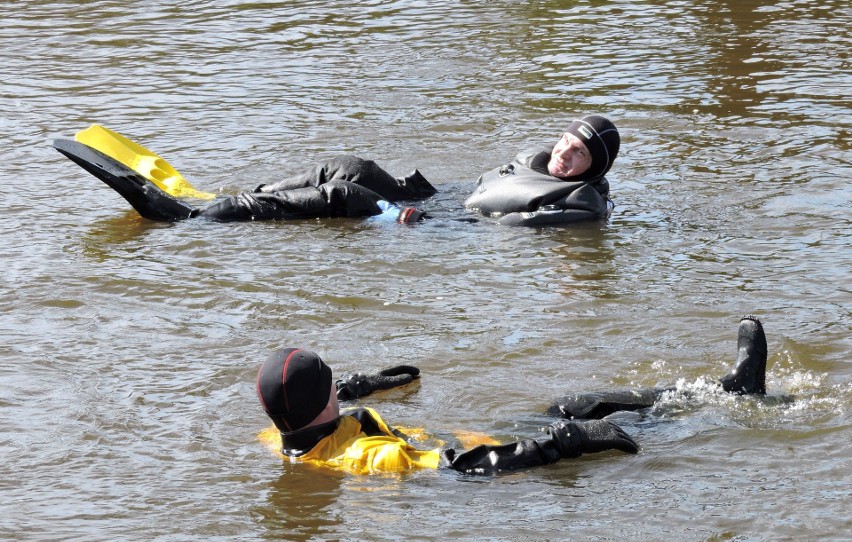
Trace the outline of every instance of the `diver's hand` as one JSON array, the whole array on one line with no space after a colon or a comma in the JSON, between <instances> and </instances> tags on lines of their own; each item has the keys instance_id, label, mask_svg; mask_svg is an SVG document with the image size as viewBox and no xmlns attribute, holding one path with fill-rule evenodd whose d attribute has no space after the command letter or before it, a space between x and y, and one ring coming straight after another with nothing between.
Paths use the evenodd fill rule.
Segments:
<instances>
[{"instance_id":1,"label":"diver's hand","mask_svg":"<svg viewBox=\"0 0 852 542\"><path fill-rule=\"evenodd\" d=\"M634 454L638 452L638 445L628 434L615 424L602 420L565 421L561 420L548 427L547 431L554 443L562 458L574 458L586 453L595 453L613 449Z\"/></svg>"},{"instance_id":2,"label":"diver's hand","mask_svg":"<svg viewBox=\"0 0 852 542\"><path fill-rule=\"evenodd\" d=\"M342 378L336 382L338 400L349 400L368 395L375 391L388 389L410 383L415 379L419 378L420 371L417 367L406 365L402 365L382 370L378 373L370 375L359 373L345 373Z\"/></svg>"}]
</instances>

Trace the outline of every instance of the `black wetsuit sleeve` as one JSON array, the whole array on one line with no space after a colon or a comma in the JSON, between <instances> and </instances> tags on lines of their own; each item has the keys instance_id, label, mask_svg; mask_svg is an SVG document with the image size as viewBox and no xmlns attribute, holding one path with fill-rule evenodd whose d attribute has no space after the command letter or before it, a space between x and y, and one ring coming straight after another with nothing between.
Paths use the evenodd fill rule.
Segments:
<instances>
[{"instance_id":1,"label":"black wetsuit sleeve","mask_svg":"<svg viewBox=\"0 0 852 542\"><path fill-rule=\"evenodd\" d=\"M628 453L637 453L640 447L625 431L613 423L602 420L590 420L572 421L560 420L547 427L547 437L536 439L528 439L513 443L498 446L482 445L458 455L451 449L444 451L442 457L442 465L464 473L483 474L533 467L553 463L562 458L575 458L587 453L596 453L608 450L618 450Z\"/></svg>"},{"instance_id":2,"label":"black wetsuit sleeve","mask_svg":"<svg viewBox=\"0 0 852 542\"><path fill-rule=\"evenodd\" d=\"M481 445L459 454L453 449L444 450L442 454L442 466L461 472L471 474L491 474L496 472L522 469L554 463L562 457L551 437L546 439L527 439L503 445Z\"/></svg>"}]
</instances>

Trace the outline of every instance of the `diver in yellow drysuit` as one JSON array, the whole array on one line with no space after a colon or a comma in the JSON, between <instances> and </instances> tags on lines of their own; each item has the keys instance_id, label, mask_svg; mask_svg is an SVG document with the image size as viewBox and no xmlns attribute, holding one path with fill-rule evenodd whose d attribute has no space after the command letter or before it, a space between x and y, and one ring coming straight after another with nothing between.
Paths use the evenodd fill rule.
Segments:
<instances>
[{"instance_id":1,"label":"diver in yellow drysuit","mask_svg":"<svg viewBox=\"0 0 852 542\"><path fill-rule=\"evenodd\" d=\"M548 427L546 436L538 439L526 439L502 445L480 445L459 454L453 449L418 450L406 440L406 436L386 424L374 409L367 408L339 409L338 400L354 399L376 391L406 384L419 377L419 368L404 365L385 370L375 375L352 374L333 383L331 370L315 352L292 348L275 351L260 367L257 378L257 391L264 410L280 432L282 455L355 473L398 472L416 468L448 468L470 474L485 474L549 464L564 458L574 458L583 454L615 449L635 454L639 447L621 428L605 420L559 421Z\"/></svg>"}]
</instances>

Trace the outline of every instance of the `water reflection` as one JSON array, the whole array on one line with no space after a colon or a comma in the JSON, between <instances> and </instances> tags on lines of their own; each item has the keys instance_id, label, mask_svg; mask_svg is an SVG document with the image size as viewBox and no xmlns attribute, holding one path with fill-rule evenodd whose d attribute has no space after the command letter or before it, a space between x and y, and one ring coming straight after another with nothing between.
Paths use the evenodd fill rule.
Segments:
<instances>
[{"instance_id":1,"label":"water reflection","mask_svg":"<svg viewBox=\"0 0 852 542\"><path fill-rule=\"evenodd\" d=\"M143 219L134 211L120 212L115 216L94 221L86 234L76 241L82 249L82 253L97 261L103 261L115 257L114 253L117 246L124 245L131 242L138 242L142 236L153 230L168 228L172 227L172 224L154 222Z\"/></svg>"},{"instance_id":2,"label":"water reflection","mask_svg":"<svg viewBox=\"0 0 852 542\"><path fill-rule=\"evenodd\" d=\"M605 299L618 294L611 289L617 282L619 271L615 265L612 238L607 227L606 220L579 225L568 228L554 228L543 230L539 234L557 243L552 249L553 253L558 256L553 275L559 282L557 289L560 293L570 298L578 296L589 296Z\"/></svg>"},{"instance_id":3,"label":"water reflection","mask_svg":"<svg viewBox=\"0 0 852 542\"><path fill-rule=\"evenodd\" d=\"M336 538L336 527L342 523L343 519L334 513L335 504L342 494L341 486L347 475L330 469L324 469L305 464L282 465L284 473L269 483L265 506L254 508L252 512L260 516L260 522L264 529L263 538L277 540L298 540Z\"/></svg>"}]
</instances>

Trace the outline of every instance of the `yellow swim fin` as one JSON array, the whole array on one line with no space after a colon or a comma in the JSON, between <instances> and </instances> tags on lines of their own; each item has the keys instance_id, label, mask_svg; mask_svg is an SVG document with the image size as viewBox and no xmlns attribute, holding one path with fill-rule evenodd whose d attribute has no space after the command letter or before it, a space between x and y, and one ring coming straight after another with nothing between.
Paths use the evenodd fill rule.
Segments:
<instances>
[{"instance_id":1,"label":"yellow swim fin","mask_svg":"<svg viewBox=\"0 0 852 542\"><path fill-rule=\"evenodd\" d=\"M197 190L173 167L166 160L142 146L115 132L96 123L91 126L75 134L75 140L96 150L112 158L130 168L149 180L166 193L177 198L195 198L208 200L215 198L216 194Z\"/></svg>"}]
</instances>

